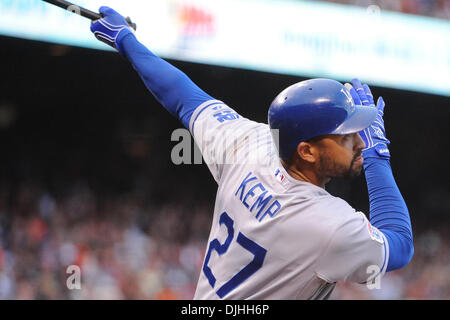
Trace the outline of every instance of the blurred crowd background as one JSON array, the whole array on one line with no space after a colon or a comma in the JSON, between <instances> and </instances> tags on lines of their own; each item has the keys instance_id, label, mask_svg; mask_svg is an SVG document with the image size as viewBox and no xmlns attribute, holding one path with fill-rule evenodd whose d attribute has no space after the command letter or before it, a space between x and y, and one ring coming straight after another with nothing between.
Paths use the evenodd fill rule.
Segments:
<instances>
[{"instance_id":1,"label":"blurred crowd background","mask_svg":"<svg viewBox=\"0 0 450 320\"><path fill-rule=\"evenodd\" d=\"M431 17L443 19L450 19L450 0L319 0L323 1L335 3L369 8L373 10L379 10L369 6L377 6L381 10L401 12L404 13Z\"/></svg>"},{"instance_id":2,"label":"blurred crowd background","mask_svg":"<svg viewBox=\"0 0 450 320\"><path fill-rule=\"evenodd\" d=\"M101 203L86 184L79 184L64 198L55 198L39 186L27 184L20 187L10 207L4 201L12 198L5 189L0 192L0 204L2 245L0 249L0 299L192 299L202 263L212 213L210 204L195 204L188 210L180 203L157 206L147 203L140 192L127 194ZM369 290L366 286L340 282L330 299L450 299L450 253L448 227L437 224L433 228L415 233L415 245L416 253L411 263L403 269L389 273L380 281L380 289ZM81 290L68 290L66 283L69 276L66 272L69 265L78 265L81 271Z\"/></svg>"},{"instance_id":3,"label":"blurred crowd background","mask_svg":"<svg viewBox=\"0 0 450 320\"><path fill-rule=\"evenodd\" d=\"M204 164L177 166L170 161L170 151L176 143L170 140L171 132L181 125L166 112L148 92L132 68L116 54L8 38L0 38L0 61L3 76L0 80L0 299L192 299L200 271L213 214L216 185ZM393 171L411 213L414 234L415 254L411 263L403 269L389 273L381 280L381 290L369 290L364 286L340 282L330 299L450 299L450 257L449 236L450 196L448 163L450 140L447 133L450 108L448 97L437 96L373 87L374 95L382 95L387 103L385 121L391 147ZM247 117L265 123L268 105L279 91L302 78L171 61L208 93L230 105ZM340 0L335 2L364 6L375 4L384 9L449 19L450 1L399 0L393 1ZM329 192L346 200L357 209L368 214L368 201L364 178L349 181L334 181L327 186ZM78 265L81 271L81 290L69 290L66 284L69 265Z\"/></svg>"}]
</instances>

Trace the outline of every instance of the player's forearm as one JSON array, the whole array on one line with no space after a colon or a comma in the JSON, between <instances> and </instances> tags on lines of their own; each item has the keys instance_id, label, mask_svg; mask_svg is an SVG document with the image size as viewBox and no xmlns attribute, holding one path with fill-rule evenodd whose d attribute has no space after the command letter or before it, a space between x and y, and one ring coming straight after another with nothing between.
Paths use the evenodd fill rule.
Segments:
<instances>
[{"instance_id":1,"label":"player's forearm","mask_svg":"<svg viewBox=\"0 0 450 320\"><path fill-rule=\"evenodd\" d=\"M367 158L364 165L370 203L370 220L371 224L381 230L388 240L390 255L387 271L398 269L409 263L414 253L411 223L408 209L393 176L389 160L376 158Z\"/></svg>"},{"instance_id":2,"label":"player's forearm","mask_svg":"<svg viewBox=\"0 0 450 320\"><path fill-rule=\"evenodd\" d=\"M155 97L168 111L179 119L183 123L185 127L189 127L189 121L196 107L206 101L213 99L196 85L181 71L169 63L155 55L137 40L133 34L128 34L121 42L124 53L144 82L147 87Z\"/></svg>"}]
</instances>

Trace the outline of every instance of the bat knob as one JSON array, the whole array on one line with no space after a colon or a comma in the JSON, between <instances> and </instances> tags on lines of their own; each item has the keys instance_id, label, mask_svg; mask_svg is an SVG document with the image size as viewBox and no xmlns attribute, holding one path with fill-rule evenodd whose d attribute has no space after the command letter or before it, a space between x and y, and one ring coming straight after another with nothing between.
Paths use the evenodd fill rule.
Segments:
<instances>
[{"instance_id":1,"label":"bat knob","mask_svg":"<svg viewBox=\"0 0 450 320\"><path fill-rule=\"evenodd\" d=\"M132 21L130 17L126 17L126 21L130 27L134 29L136 32L137 28L137 25L134 23Z\"/></svg>"}]
</instances>

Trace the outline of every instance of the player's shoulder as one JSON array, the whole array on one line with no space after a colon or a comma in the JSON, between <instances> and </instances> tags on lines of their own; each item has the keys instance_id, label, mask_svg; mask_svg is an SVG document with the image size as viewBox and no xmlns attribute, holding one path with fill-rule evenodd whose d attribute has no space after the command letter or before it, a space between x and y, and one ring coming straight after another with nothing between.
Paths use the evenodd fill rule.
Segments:
<instances>
[{"instance_id":1,"label":"player's shoulder","mask_svg":"<svg viewBox=\"0 0 450 320\"><path fill-rule=\"evenodd\" d=\"M303 195L310 199L313 203L312 204L312 210L317 214L321 216L327 217L329 219L333 218L337 220L347 219L352 217L356 211L350 204L343 199L332 195L324 189L309 183L304 183L301 185L297 186L290 191L293 192L298 193L301 187L304 190Z\"/></svg>"},{"instance_id":2,"label":"player's shoulder","mask_svg":"<svg viewBox=\"0 0 450 320\"><path fill-rule=\"evenodd\" d=\"M231 107L222 101L218 100L208 100L203 103L196 108L193 113L190 120L189 127L190 131L194 133L194 128L203 127L206 125L208 127L229 127L230 125L239 122L241 127L244 122L248 124L257 123L246 118L239 113Z\"/></svg>"},{"instance_id":3,"label":"player's shoulder","mask_svg":"<svg viewBox=\"0 0 450 320\"><path fill-rule=\"evenodd\" d=\"M364 213L358 210L351 206L348 202L343 199L337 197L333 197L332 203L336 206L339 213L335 216L338 223L341 227L353 223L359 223L362 221L367 219Z\"/></svg>"},{"instance_id":4,"label":"player's shoulder","mask_svg":"<svg viewBox=\"0 0 450 320\"><path fill-rule=\"evenodd\" d=\"M327 215L324 217L329 225L329 229L333 231L329 235L330 242L335 251L339 252L343 252L346 250L352 250L351 247L356 244L361 245L368 242L379 245L383 244L384 240L378 230L372 226L364 213L355 209L347 202L341 198L330 196L323 202L329 210L328 212L322 211L322 214ZM373 241L365 241L367 240L375 240Z\"/></svg>"},{"instance_id":5,"label":"player's shoulder","mask_svg":"<svg viewBox=\"0 0 450 320\"><path fill-rule=\"evenodd\" d=\"M358 219L358 214L348 203L341 199L334 197L318 187L311 186L306 183L295 187L296 196L290 197L291 201L287 202L287 205L283 202L285 209L281 214L278 221L282 222L281 226L283 231L278 237L281 242L286 243L291 243L297 241L301 241L306 251L320 253L324 251L333 241L339 241L342 246L349 242L344 237L351 236L346 226L353 219ZM296 252L291 254L295 256ZM338 233L338 240L336 238Z\"/></svg>"},{"instance_id":6,"label":"player's shoulder","mask_svg":"<svg viewBox=\"0 0 450 320\"><path fill-rule=\"evenodd\" d=\"M321 192L318 190L312 190L316 195L311 209L315 217L315 219L321 221L322 228L324 233L335 236L341 233L345 236L348 235L348 229L353 227L354 225L359 224L365 219L365 215L363 213L356 210L347 202L343 199L333 196L327 192Z\"/></svg>"}]
</instances>

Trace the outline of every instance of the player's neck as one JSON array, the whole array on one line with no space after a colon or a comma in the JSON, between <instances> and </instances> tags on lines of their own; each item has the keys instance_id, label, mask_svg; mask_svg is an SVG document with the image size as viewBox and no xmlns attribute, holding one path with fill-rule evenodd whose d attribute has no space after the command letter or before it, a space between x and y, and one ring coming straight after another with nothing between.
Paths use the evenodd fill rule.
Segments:
<instances>
[{"instance_id":1,"label":"player's neck","mask_svg":"<svg viewBox=\"0 0 450 320\"><path fill-rule=\"evenodd\" d=\"M296 163L288 163L284 160L280 160L283 166L289 175L293 178L297 180L311 183L322 188L325 188L326 181L324 179L320 179L313 169L314 168L308 168L308 165L300 166Z\"/></svg>"}]
</instances>

